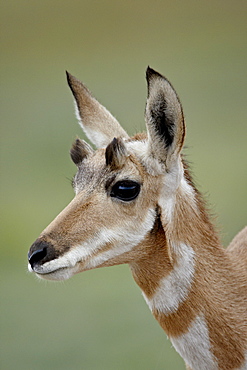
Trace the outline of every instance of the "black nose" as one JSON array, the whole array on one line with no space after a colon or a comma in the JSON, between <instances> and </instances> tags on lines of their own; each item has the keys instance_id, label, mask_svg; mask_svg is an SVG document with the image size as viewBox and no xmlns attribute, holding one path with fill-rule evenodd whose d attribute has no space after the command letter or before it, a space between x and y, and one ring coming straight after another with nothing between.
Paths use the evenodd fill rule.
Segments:
<instances>
[{"instance_id":1,"label":"black nose","mask_svg":"<svg viewBox=\"0 0 247 370\"><path fill-rule=\"evenodd\" d=\"M45 241L38 239L32 244L28 253L28 260L32 268L36 265L40 265L51 260L55 258L55 251L53 246L49 243Z\"/></svg>"}]
</instances>

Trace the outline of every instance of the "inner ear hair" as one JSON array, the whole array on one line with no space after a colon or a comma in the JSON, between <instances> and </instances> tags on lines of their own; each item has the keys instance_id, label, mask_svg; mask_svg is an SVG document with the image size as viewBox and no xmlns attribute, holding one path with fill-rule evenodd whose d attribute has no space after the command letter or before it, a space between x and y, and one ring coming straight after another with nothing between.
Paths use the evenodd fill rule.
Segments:
<instances>
[{"instance_id":1,"label":"inner ear hair","mask_svg":"<svg viewBox=\"0 0 247 370\"><path fill-rule=\"evenodd\" d=\"M175 129L174 118L172 114L169 110L165 96L163 96L162 91L157 97L155 103L154 101L152 105L150 108L150 113L155 129L155 130L158 135L164 142L166 147L168 148L173 142L175 133Z\"/></svg>"},{"instance_id":2,"label":"inner ear hair","mask_svg":"<svg viewBox=\"0 0 247 370\"><path fill-rule=\"evenodd\" d=\"M93 152L93 150L89 144L79 138L76 138L75 142L74 142L70 151L70 155L73 162L77 165L79 165L83 160L86 157L91 153Z\"/></svg>"},{"instance_id":3,"label":"inner ear hair","mask_svg":"<svg viewBox=\"0 0 247 370\"><path fill-rule=\"evenodd\" d=\"M179 154L183 145L185 134L185 126L182 106L175 90L171 84L166 78L150 68L148 68L147 71L148 95L145 112L146 124L149 136L149 151L152 156L168 166L171 160L175 159Z\"/></svg>"}]
</instances>

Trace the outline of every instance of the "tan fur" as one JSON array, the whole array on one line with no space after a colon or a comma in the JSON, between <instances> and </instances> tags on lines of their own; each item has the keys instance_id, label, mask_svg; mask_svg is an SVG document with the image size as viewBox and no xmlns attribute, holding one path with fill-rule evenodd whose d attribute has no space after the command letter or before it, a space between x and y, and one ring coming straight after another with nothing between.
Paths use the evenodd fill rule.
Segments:
<instances>
[{"instance_id":1,"label":"tan fur","mask_svg":"<svg viewBox=\"0 0 247 370\"><path fill-rule=\"evenodd\" d=\"M76 101L78 110L80 117L83 122L82 127L93 142L94 140L97 147L101 147L105 146L109 143L108 139L114 131L114 135L123 137L128 138L127 134L117 121L105 107L98 103L96 99L93 98L90 92L84 84L73 76L67 72L68 82L70 86ZM92 131L95 131L95 135L94 133L92 137ZM100 131L97 129L100 124ZM98 138L100 134L100 140Z\"/></svg>"},{"instance_id":2,"label":"tan fur","mask_svg":"<svg viewBox=\"0 0 247 370\"><path fill-rule=\"evenodd\" d=\"M178 267L187 250L193 251L192 255L187 256L187 262L192 274L191 282L187 276L188 293L184 288L184 282L175 275L173 283L182 289L183 294L179 294L179 305L167 312L162 311L162 304L152 309L153 314L170 338L178 340L189 333L193 323L203 317L202 328L205 320L206 326L204 336L208 335L209 348L205 350L209 363L215 362L212 369L231 370L247 367L247 261L247 227L238 234L226 250L221 245L202 198L192 181L188 167L181 153L185 137L185 125L181 104L173 87L164 77L149 68L147 72L148 96L145 115L148 134L138 134L130 138L111 114L94 98L86 87L74 77L68 74L68 81L74 95L80 116L80 123L93 144L102 148L95 151L86 143L77 139L71 150L71 156L78 169L74 181L75 197L71 202L42 233L30 249L29 256L30 268L41 277L49 279L65 279L76 273L92 268L128 263L136 282L140 287L147 301L151 303L162 285L162 281L166 281ZM134 200L128 201L115 197L112 190L120 181L131 181L140 186L140 191ZM182 343L185 348L187 368L192 370L193 354L189 343ZM199 349L203 348L202 344L198 343Z\"/></svg>"}]
</instances>

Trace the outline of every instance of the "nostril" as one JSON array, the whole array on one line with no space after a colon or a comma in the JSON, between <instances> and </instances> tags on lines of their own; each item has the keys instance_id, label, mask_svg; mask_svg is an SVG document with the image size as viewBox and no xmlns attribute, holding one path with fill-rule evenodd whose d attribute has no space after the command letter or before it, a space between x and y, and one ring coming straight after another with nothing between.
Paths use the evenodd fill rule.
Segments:
<instances>
[{"instance_id":1,"label":"nostril","mask_svg":"<svg viewBox=\"0 0 247 370\"><path fill-rule=\"evenodd\" d=\"M28 259L31 266L33 268L34 265L38 263L46 257L47 253L47 247L43 247L43 248L36 250L35 249L32 253L31 250L28 253Z\"/></svg>"},{"instance_id":2,"label":"nostril","mask_svg":"<svg viewBox=\"0 0 247 370\"><path fill-rule=\"evenodd\" d=\"M55 258L56 256L55 248L52 244L41 239L37 239L32 245L28 253L28 260L31 267L33 269L35 265L41 265Z\"/></svg>"}]
</instances>

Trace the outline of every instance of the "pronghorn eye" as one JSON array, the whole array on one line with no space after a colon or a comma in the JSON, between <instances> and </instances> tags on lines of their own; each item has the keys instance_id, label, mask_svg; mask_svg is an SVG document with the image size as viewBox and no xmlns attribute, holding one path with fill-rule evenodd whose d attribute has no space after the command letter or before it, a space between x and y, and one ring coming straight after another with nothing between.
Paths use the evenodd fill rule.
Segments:
<instances>
[{"instance_id":1,"label":"pronghorn eye","mask_svg":"<svg viewBox=\"0 0 247 370\"><path fill-rule=\"evenodd\" d=\"M120 181L115 184L112 188L110 195L112 197L114 197L124 201L130 201L135 199L138 195L140 191L140 184L136 182L129 180L123 180L125 181Z\"/></svg>"}]
</instances>

